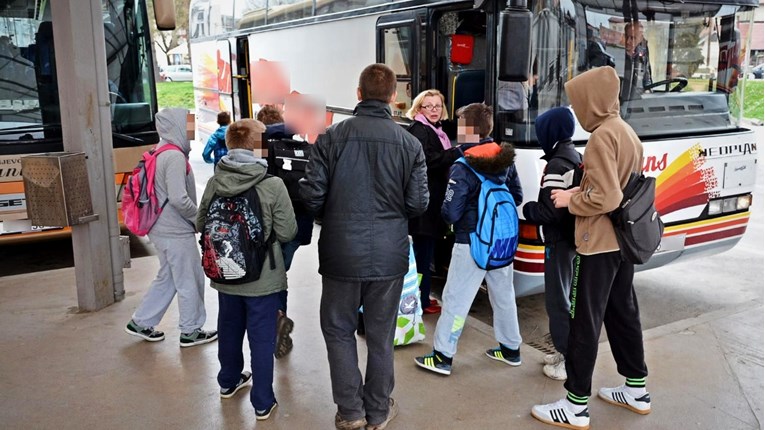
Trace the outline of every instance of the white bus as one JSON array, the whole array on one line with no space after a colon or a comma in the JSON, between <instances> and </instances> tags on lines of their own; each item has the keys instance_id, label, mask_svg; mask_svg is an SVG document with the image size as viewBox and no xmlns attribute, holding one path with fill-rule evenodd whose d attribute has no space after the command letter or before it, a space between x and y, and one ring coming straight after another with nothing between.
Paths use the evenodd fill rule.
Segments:
<instances>
[{"instance_id":1,"label":"white bus","mask_svg":"<svg viewBox=\"0 0 765 430\"><path fill-rule=\"evenodd\" d=\"M527 201L536 198L544 164L534 131L535 117L553 107L568 105L563 84L591 67L611 65L622 79L621 113L640 136L645 149L644 173L657 178L657 207L666 225L662 246L650 261L637 269L649 269L692 256L716 254L735 246L747 228L757 163L757 146L753 132L742 125L742 95L747 82L738 65L745 64L755 0L693 0L689 1L623 0L517 0L508 14L504 0L449 1L323 0L262 0L258 1L192 0L190 7L190 36L197 116L197 138L205 139L215 128L215 115L222 110L232 111L235 119L254 116L265 89L286 86L291 91L321 96L326 102L328 124L350 116L355 105L358 74L366 65L376 62L388 64L398 76L398 99L393 106L394 116L403 124L414 94L433 87L445 93L450 116L464 104L483 101L495 108L495 139L512 142L517 150L516 162ZM516 289L521 296L543 290L543 251L537 226L522 222L521 244L515 260ZM521 88L524 96L518 106L500 106L496 100L500 76L517 81L508 84ZM279 63L287 75L268 83L257 71L264 61ZM626 22L638 22L640 63L633 60L635 47L627 47ZM574 141L582 151L589 135L577 125ZM531 17L499 26L502 17L525 15Z\"/></svg>"}]
</instances>

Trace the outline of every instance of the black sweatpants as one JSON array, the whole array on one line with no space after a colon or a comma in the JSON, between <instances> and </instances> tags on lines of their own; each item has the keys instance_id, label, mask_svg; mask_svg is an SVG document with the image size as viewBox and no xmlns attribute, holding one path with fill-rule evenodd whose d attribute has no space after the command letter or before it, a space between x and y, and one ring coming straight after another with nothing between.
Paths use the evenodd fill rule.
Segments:
<instances>
[{"instance_id":1,"label":"black sweatpants","mask_svg":"<svg viewBox=\"0 0 765 430\"><path fill-rule=\"evenodd\" d=\"M571 318L566 363L567 379L564 385L567 390L576 396L585 397L591 394L592 377L598 349L598 341L602 325L605 325L609 342L619 373L627 378L641 378L647 376L647 368L645 364L642 333L638 305L633 285L634 265L622 260L619 250L603 254L589 255L577 254L574 260L574 272L571 291Z\"/></svg>"}]
</instances>

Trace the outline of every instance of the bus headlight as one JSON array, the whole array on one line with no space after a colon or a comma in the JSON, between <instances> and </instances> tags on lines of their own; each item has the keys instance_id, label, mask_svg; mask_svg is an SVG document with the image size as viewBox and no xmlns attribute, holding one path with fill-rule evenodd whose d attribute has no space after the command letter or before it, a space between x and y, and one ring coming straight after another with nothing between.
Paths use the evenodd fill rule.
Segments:
<instances>
[{"instance_id":1,"label":"bus headlight","mask_svg":"<svg viewBox=\"0 0 765 430\"><path fill-rule=\"evenodd\" d=\"M752 201L752 197L751 193L746 195L741 196L737 197L736 210L747 210L751 205Z\"/></svg>"},{"instance_id":2,"label":"bus headlight","mask_svg":"<svg viewBox=\"0 0 765 430\"><path fill-rule=\"evenodd\" d=\"M723 207L722 203L723 201L719 199L709 200L709 205L708 214L711 215L717 215L722 213L722 207Z\"/></svg>"},{"instance_id":3,"label":"bus headlight","mask_svg":"<svg viewBox=\"0 0 765 430\"><path fill-rule=\"evenodd\" d=\"M727 198L723 200L723 212L726 213L735 211L738 198L737 197L733 197L731 198Z\"/></svg>"}]
</instances>

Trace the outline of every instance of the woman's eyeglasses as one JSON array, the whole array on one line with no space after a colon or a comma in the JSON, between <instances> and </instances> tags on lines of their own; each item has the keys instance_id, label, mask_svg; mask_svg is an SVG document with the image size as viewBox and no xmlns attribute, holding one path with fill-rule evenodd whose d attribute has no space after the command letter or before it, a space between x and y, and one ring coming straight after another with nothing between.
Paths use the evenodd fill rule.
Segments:
<instances>
[{"instance_id":1,"label":"woman's eyeglasses","mask_svg":"<svg viewBox=\"0 0 765 430\"><path fill-rule=\"evenodd\" d=\"M421 108L426 110L429 111L435 111L442 110L443 106L441 105L422 105Z\"/></svg>"}]
</instances>

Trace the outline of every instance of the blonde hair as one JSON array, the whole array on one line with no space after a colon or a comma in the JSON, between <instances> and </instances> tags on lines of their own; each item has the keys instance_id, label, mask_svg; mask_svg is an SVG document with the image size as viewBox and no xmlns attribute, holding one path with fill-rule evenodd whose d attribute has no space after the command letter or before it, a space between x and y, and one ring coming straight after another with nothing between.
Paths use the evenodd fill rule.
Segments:
<instances>
[{"instance_id":1,"label":"blonde hair","mask_svg":"<svg viewBox=\"0 0 765 430\"><path fill-rule=\"evenodd\" d=\"M442 106L442 108L440 120L445 120L449 118L448 111L445 105L445 97L439 90L435 89L430 89L421 92L417 95L413 101L412 106L407 112L406 115L407 118L412 119L420 112L424 99L423 98L436 96L440 98Z\"/></svg>"},{"instance_id":2,"label":"blonde hair","mask_svg":"<svg viewBox=\"0 0 765 430\"><path fill-rule=\"evenodd\" d=\"M265 125L261 122L254 119L248 118L236 121L230 125L227 129L225 137L226 145L228 149L247 149L249 150L260 149L262 140L262 135L266 129Z\"/></svg>"}]
</instances>

